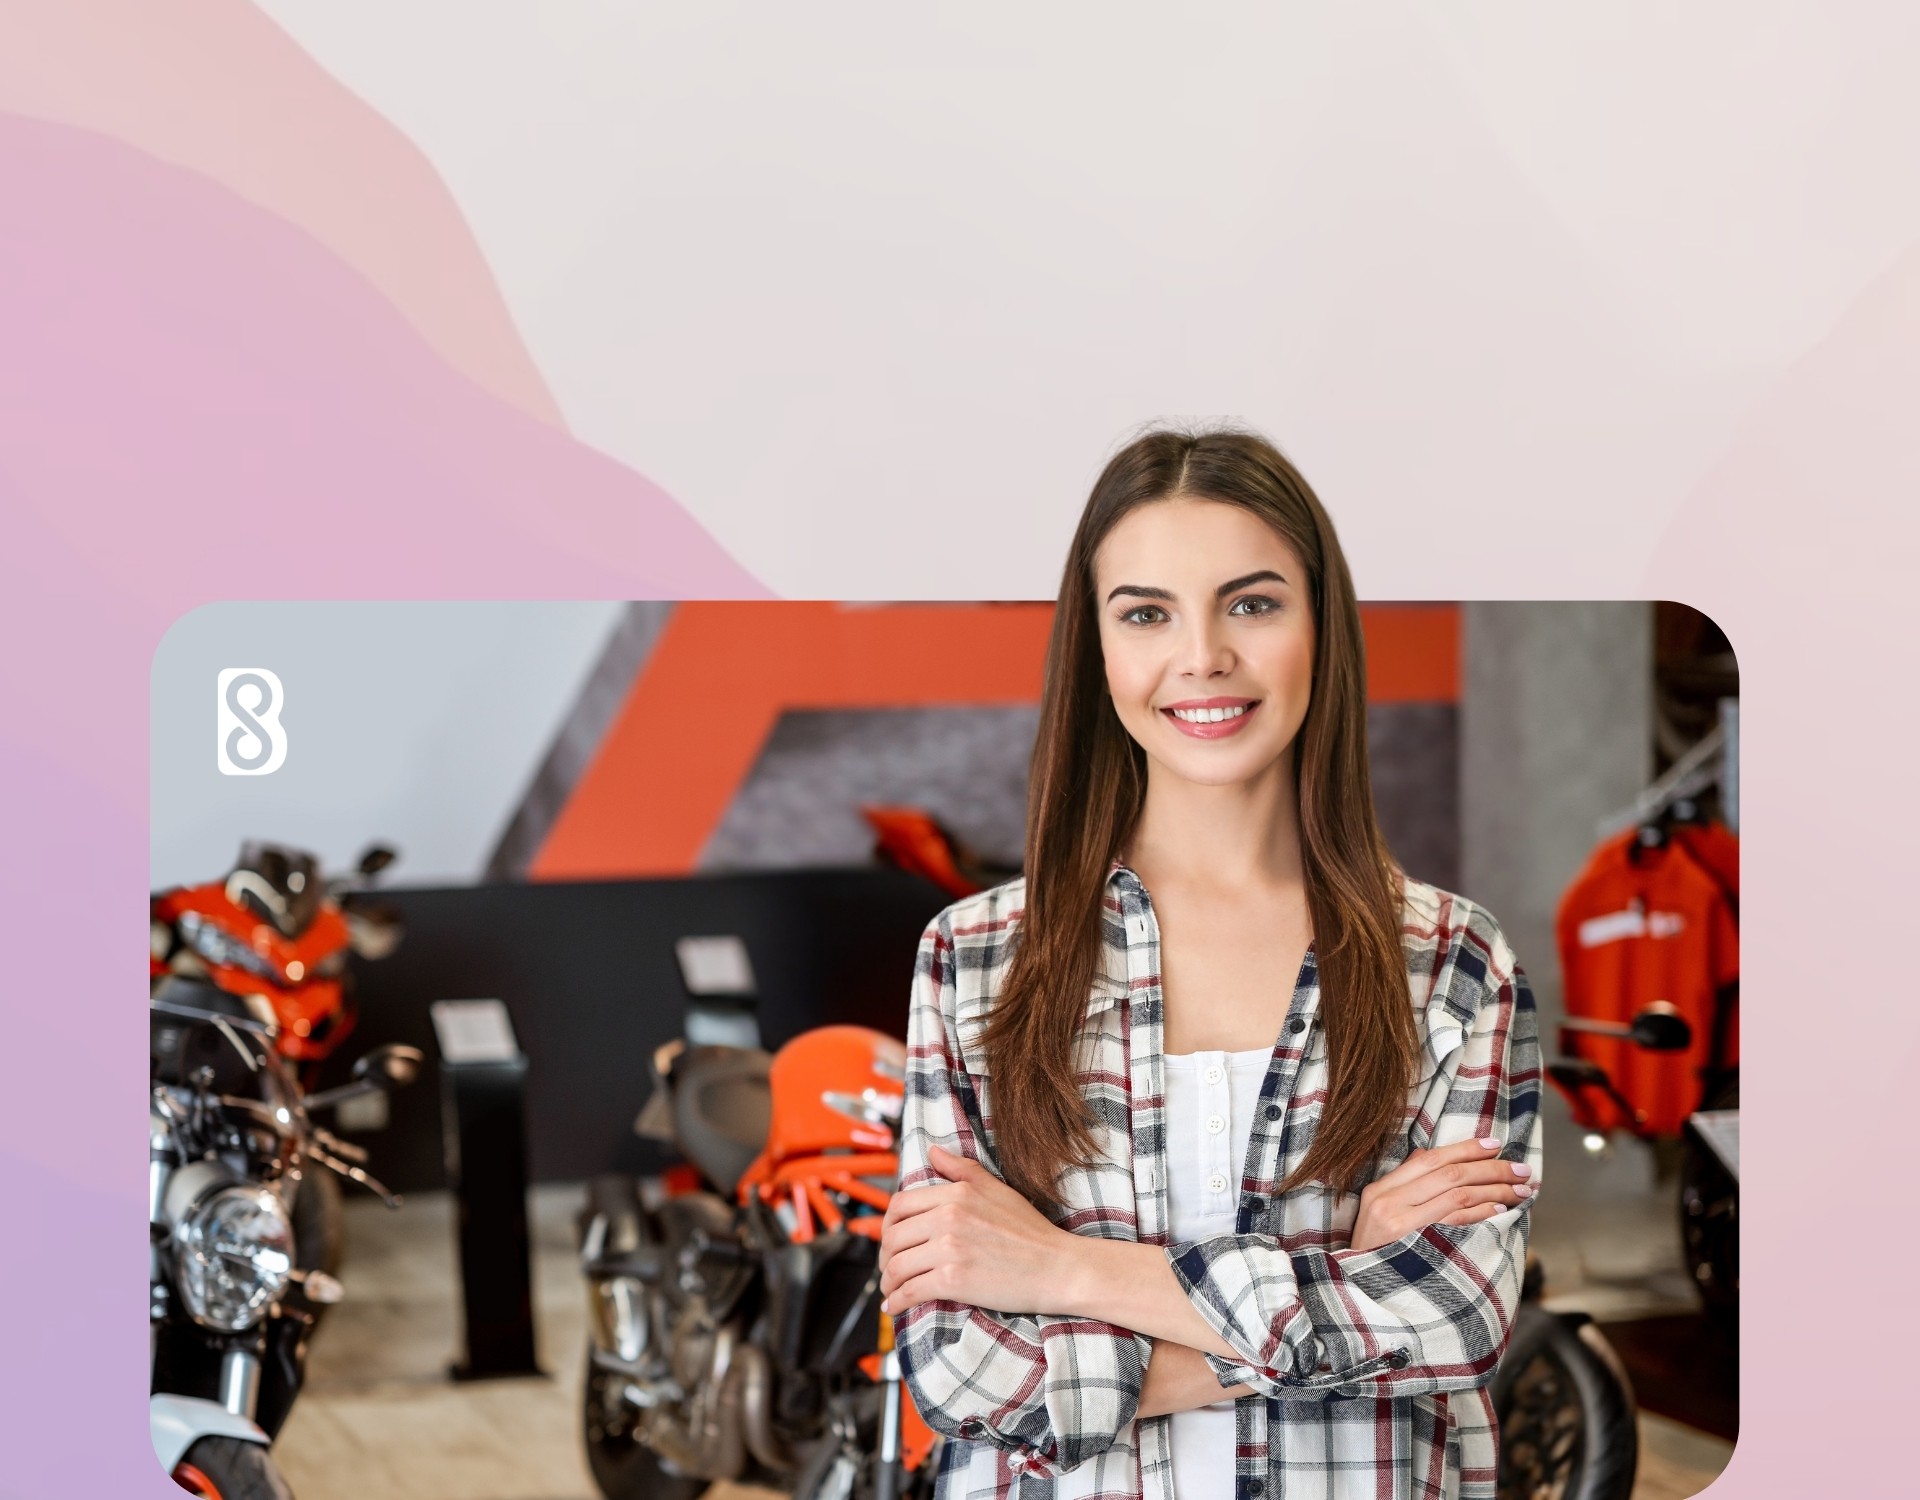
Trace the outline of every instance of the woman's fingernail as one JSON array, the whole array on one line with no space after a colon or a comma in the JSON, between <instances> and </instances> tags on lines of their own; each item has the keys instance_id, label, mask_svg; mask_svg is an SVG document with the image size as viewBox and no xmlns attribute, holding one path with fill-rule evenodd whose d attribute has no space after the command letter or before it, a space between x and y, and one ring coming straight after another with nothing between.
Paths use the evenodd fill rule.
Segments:
<instances>
[{"instance_id":1,"label":"woman's fingernail","mask_svg":"<svg viewBox=\"0 0 1920 1500\"><path fill-rule=\"evenodd\" d=\"M880 1304L880 1308L884 1312L890 1311L888 1299L883 1298Z\"/></svg>"},{"instance_id":2,"label":"woman's fingernail","mask_svg":"<svg viewBox=\"0 0 1920 1500\"><path fill-rule=\"evenodd\" d=\"M1527 1163L1513 1162L1509 1165L1516 1176L1525 1177L1531 1175L1531 1167Z\"/></svg>"},{"instance_id":3,"label":"woman's fingernail","mask_svg":"<svg viewBox=\"0 0 1920 1500\"><path fill-rule=\"evenodd\" d=\"M1490 1136L1480 1139L1479 1144L1489 1149L1497 1149L1501 1144L1497 1137Z\"/></svg>"},{"instance_id":4,"label":"woman's fingernail","mask_svg":"<svg viewBox=\"0 0 1920 1500\"><path fill-rule=\"evenodd\" d=\"M1515 1189L1516 1194L1522 1197L1532 1196L1535 1190L1533 1186L1528 1184L1523 1183L1515 1185Z\"/></svg>"}]
</instances>

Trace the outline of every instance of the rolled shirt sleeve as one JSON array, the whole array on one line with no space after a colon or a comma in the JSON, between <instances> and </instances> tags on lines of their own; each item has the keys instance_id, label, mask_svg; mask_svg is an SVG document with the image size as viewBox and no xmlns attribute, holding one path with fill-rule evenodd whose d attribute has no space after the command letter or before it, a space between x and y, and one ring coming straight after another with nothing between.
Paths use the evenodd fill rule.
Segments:
<instances>
[{"instance_id":1,"label":"rolled shirt sleeve","mask_svg":"<svg viewBox=\"0 0 1920 1500\"><path fill-rule=\"evenodd\" d=\"M1217 1236L1167 1248L1170 1262L1189 1299L1238 1357L1205 1356L1223 1386L1244 1383L1271 1397L1331 1392L1397 1397L1469 1389L1489 1382L1508 1341L1520 1297L1531 1206L1537 1199L1542 1153L1539 1107L1541 1071L1534 1003L1524 974L1515 966L1504 975L1489 974L1463 1042L1446 1061L1451 1076L1431 1146L1494 1135L1505 1143L1501 1158L1530 1164L1536 1195L1483 1221L1465 1225L1431 1225L1369 1250L1283 1250L1275 1236L1254 1233Z\"/></svg>"},{"instance_id":2,"label":"rolled shirt sleeve","mask_svg":"<svg viewBox=\"0 0 1920 1500\"><path fill-rule=\"evenodd\" d=\"M1136 1414L1151 1344L1147 1338L1115 1325L1086 1319L987 1310L945 1300L930 1300L901 1312L895 1324L905 1383L928 1426L950 1438L986 1442L1006 1451L1016 1472L1045 1477L1070 1469L1110 1448ZM987 1140L979 1085L964 1065L956 1024L956 953L949 915L945 912L926 929L919 946L911 995L900 1165L901 1192L944 1181L928 1164L932 1146L980 1161L1001 1177Z\"/></svg>"}]
</instances>

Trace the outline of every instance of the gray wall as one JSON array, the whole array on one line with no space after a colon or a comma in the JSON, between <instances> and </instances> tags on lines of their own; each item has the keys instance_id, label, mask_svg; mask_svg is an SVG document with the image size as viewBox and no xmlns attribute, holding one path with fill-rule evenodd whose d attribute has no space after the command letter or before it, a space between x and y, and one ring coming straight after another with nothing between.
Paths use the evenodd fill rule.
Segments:
<instances>
[{"instance_id":1,"label":"gray wall","mask_svg":"<svg viewBox=\"0 0 1920 1500\"><path fill-rule=\"evenodd\" d=\"M1461 763L1462 892L1491 911L1506 932L1536 994L1544 1058L1557 1053L1556 1025L1564 1010L1552 920L1559 898L1598 840L1597 822L1628 804L1652 775L1653 609L1649 603L1549 603L1465 604ZM1691 1308L1671 1187L1661 1185L1659 1157L1637 1141L1618 1137L1606 1156L1590 1156L1557 1089L1542 1090L1543 1171L1529 1242L1546 1271L1548 1296L1567 1295L1596 1315L1634 1316Z\"/></svg>"},{"instance_id":2,"label":"gray wall","mask_svg":"<svg viewBox=\"0 0 1920 1500\"><path fill-rule=\"evenodd\" d=\"M310 847L328 868L343 864L374 839L393 843L403 856L392 877L401 884L465 883L478 877L624 611L619 602L256 602L205 605L176 621L158 646L151 668L151 879L155 887L222 876L246 836ZM288 752L284 766L264 777L223 776L216 766L216 677L227 666L266 666L283 681Z\"/></svg>"}]
</instances>

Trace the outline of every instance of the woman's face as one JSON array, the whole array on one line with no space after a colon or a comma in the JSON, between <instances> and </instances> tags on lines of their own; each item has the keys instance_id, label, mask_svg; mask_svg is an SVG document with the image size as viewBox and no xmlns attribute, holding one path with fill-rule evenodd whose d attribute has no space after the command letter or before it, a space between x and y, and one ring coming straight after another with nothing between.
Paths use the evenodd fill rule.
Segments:
<instances>
[{"instance_id":1,"label":"woman's face","mask_svg":"<svg viewBox=\"0 0 1920 1500\"><path fill-rule=\"evenodd\" d=\"M1240 506L1181 496L1138 506L1112 528L1094 555L1095 595L1108 687L1121 722L1154 762L1184 780L1213 786L1245 782L1267 770L1288 749L1304 720L1310 696L1315 636L1305 569L1290 544L1262 519Z\"/></svg>"}]
</instances>

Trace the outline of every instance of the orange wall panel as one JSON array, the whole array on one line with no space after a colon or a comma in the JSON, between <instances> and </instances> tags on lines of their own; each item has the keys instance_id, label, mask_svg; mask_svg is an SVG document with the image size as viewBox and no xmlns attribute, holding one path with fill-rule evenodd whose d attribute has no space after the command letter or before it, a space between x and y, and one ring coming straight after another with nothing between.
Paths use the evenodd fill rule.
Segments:
<instances>
[{"instance_id":1,"label":"orange wall panel","mask_svg":"<svg viewBox=\"0 0 1920 1500\"><path fill-rule=\"evenodd\" d=\"M528 872L533 879L600 879L688 874L782 713L790 709L927 707L1037 702L1053 605L1045 603L862 606L810 601L708 602L678 604L624 704ZM1458 607L1441 604L1363 606L1371 702L1456 702L1460 678Z\"/></svg>"}]
</instances>

